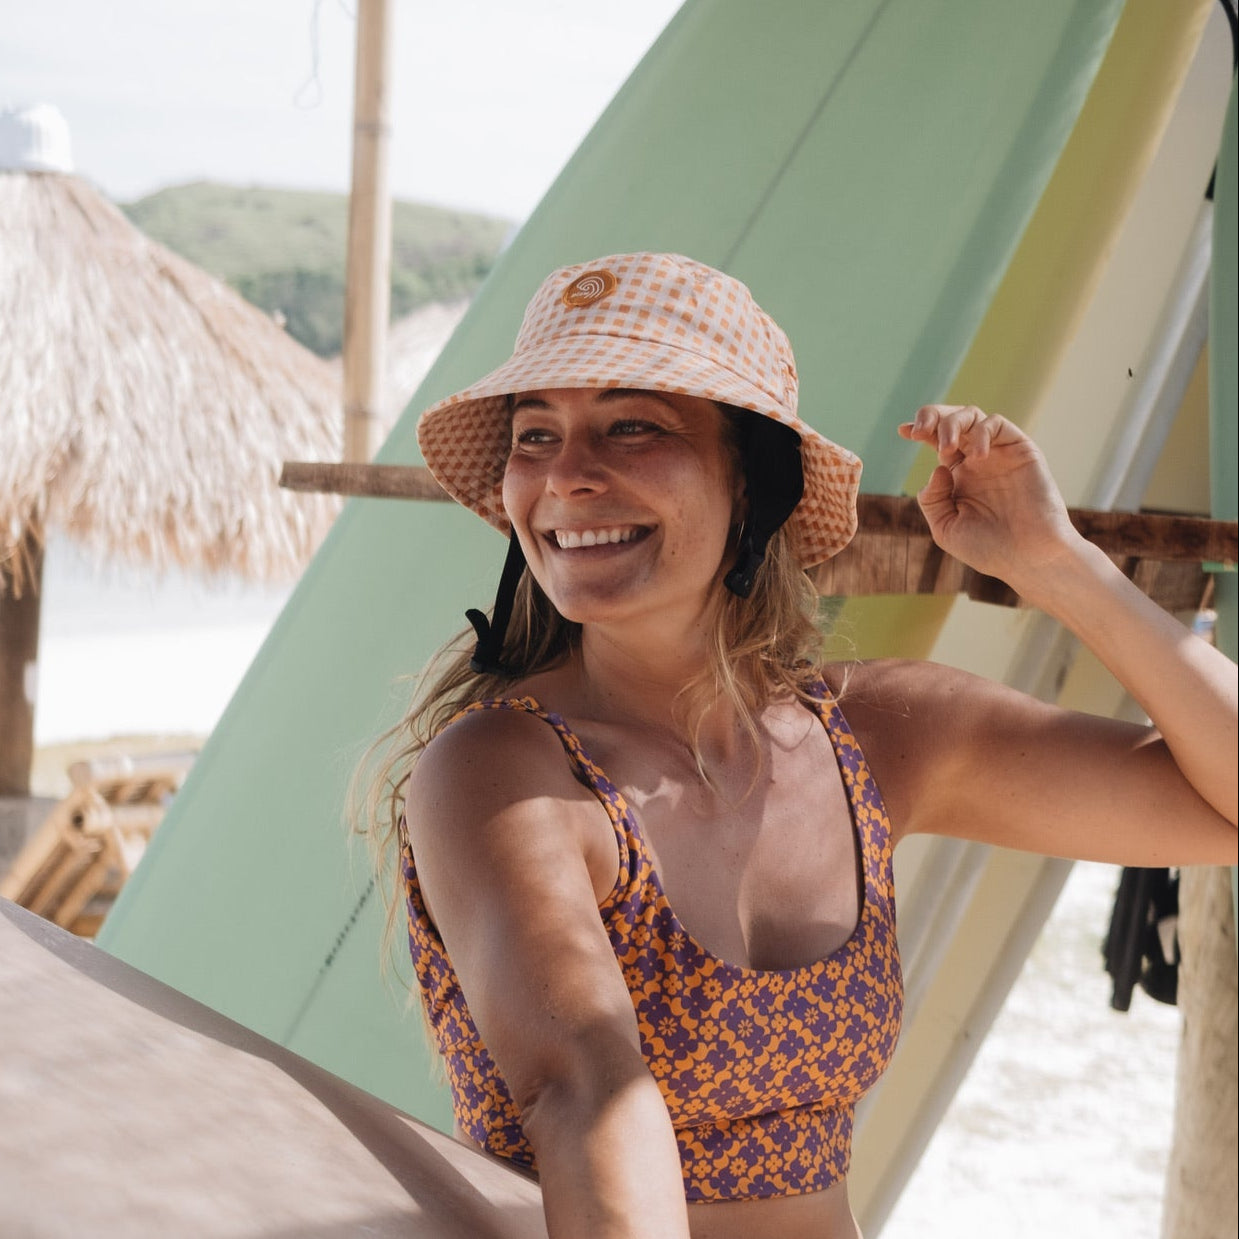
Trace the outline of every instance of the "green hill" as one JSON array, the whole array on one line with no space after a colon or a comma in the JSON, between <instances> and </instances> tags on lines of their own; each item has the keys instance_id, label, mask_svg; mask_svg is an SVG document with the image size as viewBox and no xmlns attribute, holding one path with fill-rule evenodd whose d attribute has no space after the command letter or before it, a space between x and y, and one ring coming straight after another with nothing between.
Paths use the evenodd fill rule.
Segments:
<instances>
[{"instance_id":1,"label":"green hill","mask_svg":"<svg viewBox=\"0 0 1239 1239\"><path fill-rule=\"evenodd\" d=\"M236 187L203 182L163 190L120 208L141 231L223 280L263 311L283 314L289 334L323 357L339 353L342 344L344 279L347 230L347 197L342 194ZM513 225L501 219L410 202L393 204L391 316L399 317L428 302L471 295L487 273Z\"/></svg>"}]
</instances>

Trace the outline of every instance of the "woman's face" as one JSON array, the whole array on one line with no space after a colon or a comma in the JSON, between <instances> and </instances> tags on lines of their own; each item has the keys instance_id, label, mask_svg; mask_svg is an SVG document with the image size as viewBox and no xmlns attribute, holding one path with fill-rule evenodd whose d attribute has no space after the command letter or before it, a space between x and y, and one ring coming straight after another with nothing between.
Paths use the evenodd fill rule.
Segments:
<instances>
[{"instance_id":1,"label":"woman's face","mask_svg":"<svg viewBox=\"0 0 1239 1239\"><path fill-rule=\"evenodd\" d=\"M505 471L503 498L533 575L562 616L580 623L611 621L656 610L670 620L678 613L690 620L701 615L719 584L730 528L741 518L743 482L735 455L727 440L723 415L712 402L695 397L621 389L547 389L513 397L511 451Z\"/></svg>"}]
</instances>

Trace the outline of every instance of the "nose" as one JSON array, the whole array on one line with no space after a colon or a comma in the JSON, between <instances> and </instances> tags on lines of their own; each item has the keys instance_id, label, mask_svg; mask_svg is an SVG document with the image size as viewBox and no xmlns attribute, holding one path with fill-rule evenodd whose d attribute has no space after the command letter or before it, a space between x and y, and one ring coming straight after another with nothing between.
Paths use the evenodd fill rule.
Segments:
<instances>
[{"instance_id":1,"label":"nose","mask_svg":"<svg viewBox=\"0 0 1239 1239\"><path fill-rule=\"evenodd\" d=\"M606 471L597 442L587 431L566 435L558 450L547 464L546 483L548 492L560 496L599 493L606 489Z\"/></svg>"}]
</instances>

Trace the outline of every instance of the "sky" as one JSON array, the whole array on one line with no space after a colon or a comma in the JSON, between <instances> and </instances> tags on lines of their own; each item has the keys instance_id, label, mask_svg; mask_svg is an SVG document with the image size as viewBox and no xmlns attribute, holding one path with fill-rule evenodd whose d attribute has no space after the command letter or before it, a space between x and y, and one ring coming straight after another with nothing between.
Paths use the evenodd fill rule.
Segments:
<instances>
[{"instance_id":1,"label":"sky","mask_svg":"<svg viewBox=\"0 0 1239 1239\"><path fill-rule=\"evenodd\" d=\"M128 202L166 186L204 179L244 185L347 191L350 176L356 0L0 0L0 106L51 103L69 122L76 171L117 201ZM394 197L478 210L518 221L526 217L624 80L681 4L674 0L392 0L391 186Z\"/></svg>"}]
</instances>

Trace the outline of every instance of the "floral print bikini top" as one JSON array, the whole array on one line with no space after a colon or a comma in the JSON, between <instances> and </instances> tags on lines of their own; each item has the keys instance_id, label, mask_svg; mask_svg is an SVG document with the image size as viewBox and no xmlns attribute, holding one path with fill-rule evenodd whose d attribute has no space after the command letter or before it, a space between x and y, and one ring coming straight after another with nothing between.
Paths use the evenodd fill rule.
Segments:
<instances>
[{"instance_id":1,"label":"floral print bikini top","mask_svg":"<svg viewBox=\"0 0 1239 1239\"><path fill-rule=\"evenodd\" d=\"M666 1103L677 1137L687 1200L712 1201L798 1195L828 1188L848 1173L855 1104L876 1081L893 1055L902 1013L902 975L897 951L889 822L878 788L838 706L822 684L815 707L830 737L844 781L863 866L863 903L856 928L844 946L811 965L785 970L758 970L726 963L697 944L670 908L637 821L622 796L560 717L529 698L480 701L465 710L525 710L554 728L579 779L595 793L613 823L621 861L615 886L599 910L632 998L644 1057ZM412 957L429 1022L447 1070L457 1121L465 1134L492 1153L533 1169L534 1158L509 1091L478 1034L443 943L426 912L412 856L406 846L404 864Z\"/></svg>"}]
</instances>

